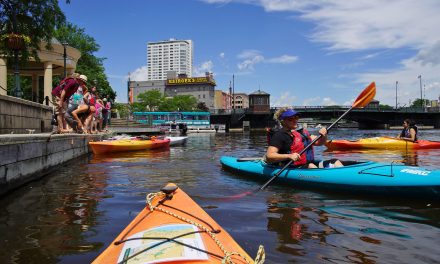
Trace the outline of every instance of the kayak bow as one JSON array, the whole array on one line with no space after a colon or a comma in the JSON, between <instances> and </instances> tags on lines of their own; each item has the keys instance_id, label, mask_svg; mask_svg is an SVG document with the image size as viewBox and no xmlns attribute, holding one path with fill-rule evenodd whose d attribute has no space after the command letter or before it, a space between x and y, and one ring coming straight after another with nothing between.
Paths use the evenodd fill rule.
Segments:
<instances>
[{"instance_id":1,"label":"kayak bow","mask_svg":"<svg viewBox=\"0 0 440 264\"><path fill-rule=\"evenodd\" d=\"M137 216L96 259L93 263L170 263L256 263L260 264L264 262L264 250L261 245L255 261L239 246L235 240L183 191L173 184L168 184L159 192L147 195L147 205Z\"/></svg>"}]
</instances>

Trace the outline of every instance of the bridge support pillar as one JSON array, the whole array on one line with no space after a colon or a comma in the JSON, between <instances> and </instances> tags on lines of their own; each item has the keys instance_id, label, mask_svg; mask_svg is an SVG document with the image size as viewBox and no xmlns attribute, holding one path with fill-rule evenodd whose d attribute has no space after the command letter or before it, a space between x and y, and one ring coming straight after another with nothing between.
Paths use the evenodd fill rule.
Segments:
<instances>
[{"instance_id":1,"label":"bridge support pillar","mask_svg":"<svg viewBox=\"0 0 440 264\"><path fill-rule=\"evenodd\" d=\"M434 127L435 129L439 129L440 127L440 118L437 118L434 122Z\"/></svg>"}]
</instances>

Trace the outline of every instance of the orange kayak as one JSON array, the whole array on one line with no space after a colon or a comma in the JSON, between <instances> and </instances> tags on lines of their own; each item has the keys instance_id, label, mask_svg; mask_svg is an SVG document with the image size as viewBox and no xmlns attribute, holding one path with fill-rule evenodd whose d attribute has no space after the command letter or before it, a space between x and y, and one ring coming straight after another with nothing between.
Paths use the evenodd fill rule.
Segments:
<instances>
[{"instance_id":1,"label":"orange kayak","mask_svg":"<svg viewBox=\"0 0 440 264\"><path fill-rule=\"evenodd\" d=\"M142 150L153 149L165 148L169 147L170 141L169 139L160 139L142 140L122 139L120 140L105 141L95 142L89 142L89 146L90 146L94 154L98 154L118 152Z\"/></svg>"},{"instance_id":2,"label":"orange kayak","mask_svg":"<svg viewBox=\"0 0 440 264\"><path fill-rule=\"evenodd\" d=\"M243 250L225 230L221 227L199 206L183 191L170 182L159 192L147 195L147 205L137 216L92 263L115 263L223 263L245 263L264 263L264 250L261 245L258 256L255 261Z\"/></svg>"},{"instance_id":3,"label":"orange kayak","mask_svg":"<svg viewBox=\"0 0 440 264\"><path fill-rule=\"evenodd\" d=\"M363 149L416 149L440 149L440 142L438 141L418 140L414 142L404 140L390 137L375 137L371 138L366 138L353 141L347 140L333 140L327 141L326 145L328 149L333 150Z\"/></svg>"}]
</instances>

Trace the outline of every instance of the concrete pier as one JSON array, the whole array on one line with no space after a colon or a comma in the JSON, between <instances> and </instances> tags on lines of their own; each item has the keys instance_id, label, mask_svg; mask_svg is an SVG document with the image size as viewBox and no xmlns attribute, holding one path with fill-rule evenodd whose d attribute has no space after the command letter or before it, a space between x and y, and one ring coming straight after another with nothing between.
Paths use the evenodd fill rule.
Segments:
<instances>
[{"instance_id":1,"label":"concrete pier","mask_svg":"<svg viewBox=\"0 0 440 264\"><path fill-rule=\"evenodd\" d=\"M104 134L96 135L90 135L72 134L52 135L48 133L42 134L18 134L0 135L0 195L5 194L13 189L23 185L30 181L38 179L49 173L53 170L60 167L64 163L70 160L89 153L89 149L88 145L89 141L98 141L109 135Z\"/></svg>"}]
</instances>

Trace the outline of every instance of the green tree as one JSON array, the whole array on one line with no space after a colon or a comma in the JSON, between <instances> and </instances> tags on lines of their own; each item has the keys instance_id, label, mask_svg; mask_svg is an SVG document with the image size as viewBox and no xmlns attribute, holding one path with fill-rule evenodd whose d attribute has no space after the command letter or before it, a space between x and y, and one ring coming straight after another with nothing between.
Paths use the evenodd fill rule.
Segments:
<instances>
[{"instance_id":1,"label":"green tree","mask_svg":"<svg viewBox=\"0 0 440 264\"><path fill-rule=\"evenodd\" d=\"M190 95L178 95L174 97L173 98L173 103L175 107L175 110L173 111L192 111L196 108L197 104L197 100L194 96Z\"/></svg>"},{"instance_id":2,"label":"green tree","mask_svg":"<svg viewBox=\"0 0 440 264\"><path fill-rule=\"evenodd\" d=\"M134 102L135 103L131 104L131 107L130 108L132 112L140 112L149 111L144 104L143 104L139 102Z\"/></svg>"},{"instance_id":3,"label":"green tree","mask_svg":"<svg viewBox=\"0 0 440 264\"><path fill-rule=\"evenodd\" d=\"M379 107L380 109L389 110L394 109L394 107L388 105L380 104Z\"/></svg>"},{"instance_id":4,"label":"green tree","mask_svg":"<svg viewBox=\"0 0 440 264\"><path fill-rule=\"evenodd\" d=\"M178 95L170 98L163 96L159 90L155 89L139 94L137 97L140 102L134 103L132 105L132 109L138 111L194 111L197 106L197 100L194 96L190 95Z\"/></svg>"},{"instance_id":5,"label":"green tree","mask_svg":"<svg viewBox=\"0 0 440 264\"><path fill-rule=\"evenodd\" d=\"M176 106L175 99L173 98L165 97L161 104L160 105L158 110L163 111L178 111L178 107Z\"/></svg>"},{"instance_id":6,"label":"green tree","mask_svg":"<svg viewBox=\"0 0 440 264\"><path fill-rule=\"evenodd\" d=\"M197 109L200 111L208 112L209 110L210 109L206 106L205 102L199 102L197 105Z\"/></svg>"},{"instance_id":7,"label":"green tree","mask_svg":"<svg viewBox=\"0 0 440 264\"><path fill-rule=\"evenodd\" d=\"M152 89L154 90L147 91L138 95L137 97L140 101L140 103L143 107L145 110L143 111L154 111L160 108L161 105L165 99L161 92L157 89Z\"/></svg>"},{"instance_id":8,"label":"green tree","mask_svg":"<svg viewBox=\"0 0 440 264\"><path fill-rule=\"evenodd\" d=\"M120 116L120 118L122 118L124 119L128 117L131 111L130 108L131 108L129 104L127 104L115 103L112 107L118 111Z\"/></svg>"},{"instance_id":9,"label":"green tree","mask_svg":"<svg viewBox=\"0 0 440 264\"><path fill-rule=\"evenodd\" d=\"M58 0L0 0L0 36L4 36L11 33L14 33L26 36L31 39L26 45L26 49L21 50L19 57L22 63L26 63L31 55L38 60L37 52L41 41L45 41L48 45L47 48L51 48L50 44L52 39L54 36L54 29L62 25L65 21L65 17L58 4ZM13 63L14 51L8 48L4 41L0 45L0 52L8 59L8 63Z\"/></svg>"},{"instance_id":10,"label":"green tree","mask_svg":"<svg viewBox=\"0 0 440 264\"><path fill-rule=\"evenodd\" d=\"M410 107L415 108L421 108L421 107L429 105L429 100L425 99L421 100L423 99L417 98L419 99L415 99L412 103Z\"/></svg>"},{"instance_id":11,"label":"green tree","mask_svg":"<svg viewBox=\"0 0 440 264\"><path fill-rule=\"evenodd\" d=\"M102 98L107 97L114 101L116 96L116 92L111 87L108 81L103 64L104 58L95 57L94 53L98 51L100 47L96 42L94 38L86 34L84 29L70 23L68 23L63 26L58 28L55 33L55 37L61 42L67 42L71 46L77 49L81 52L81 56L77 64L76 72L86 75L88 78L88 87L96 86L99 94Z\"/></svg>"}]
</instances>

